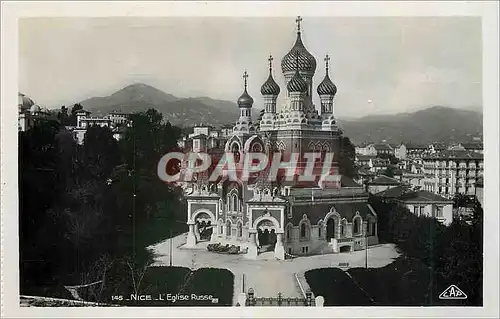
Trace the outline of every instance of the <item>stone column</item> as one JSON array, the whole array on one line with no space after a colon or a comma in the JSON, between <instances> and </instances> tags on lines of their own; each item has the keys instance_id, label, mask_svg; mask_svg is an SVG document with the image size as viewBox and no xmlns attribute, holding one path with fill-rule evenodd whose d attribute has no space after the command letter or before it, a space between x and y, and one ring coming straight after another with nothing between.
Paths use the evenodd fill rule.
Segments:
<instances>
[{"instance_id":1,"label":"stone column","mask_svg":"<svg viewBox=\"0 0 500 319\"><path fill-rule=\"evenodd\" d=\"M217 223L214 223L215 221L211 223L212 228L212 232L210 240L211 243L215 243L217 240L219 228Z\"/></svg>"},{"instance_id":2,"label":"stone column","mask_svg":"<svg viewBox=\"0 0 500 319\"><path fill-rule=\"evenodd\" d=\"M197 240L196 242L195 230L195 226L193 222L189 223L188 222L189 227L189 231L188 231L186 243L186 247L192 248L196 246Z\"/></svg>"},{"instance_id":3,"label":"stone column","mask_svg":"<svg viewBox=\"0 0 500 319\"><path fill-rule=\"evenodd\" d=\"M282 260L285 260L285 252L283 244L283 234L281 233L277 233L277 240L275 246L274 254L275 258Z\"/></svg>"},{"instance_id":4,"label":"stone column","mask_svg":"<svg viewBox=\"0 0 500 319\"><path fill-rule=\"evenodd\" d=\"M199 231L199 227L198 223L195 223L194 226L194 232L196 240L196 242L200 241L201 240L201 236Z\"/></svg>"},{"instance_id":5,"label":"stone column","mask_svg":"<svg viewBox=\"0 0 500 319\"><path fill-rule=\"evenodd\" d=\"M247 255L246 253L245 257L251 259L256 259L257 257L257 251L256 236L256 232L251 230L250 231L250 242L249 240Z\"/></svg>"}]
</instances>

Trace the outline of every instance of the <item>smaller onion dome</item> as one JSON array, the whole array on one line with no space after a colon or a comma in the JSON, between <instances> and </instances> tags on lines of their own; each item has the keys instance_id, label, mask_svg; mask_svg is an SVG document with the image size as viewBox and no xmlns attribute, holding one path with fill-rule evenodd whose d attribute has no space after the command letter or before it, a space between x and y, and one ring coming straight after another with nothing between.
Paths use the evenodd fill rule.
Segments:
<instances>
[{"instance_id":1,"label":"smaller onion dome","mask_svg":"<svg viewBox=\"0 0 500 319\"><path fill-rule=\"evenodd\" d=\"M326 75L322 82L318 85L317 90L318 94L321 95L335 95L337 91L337 87L335 85L330 79L327 73Z\"/></svg>"},{"instance_id":2,"label":"smaller onion dome","mask_svg":"<svg viewBox=\"0 0 500 319\"><path fill-rule=\"evenodd\" d=\"M318 85L317 90L318 94L321 95L335 95L337 92L337 88L333 82L331 80L328 73L329 69L328 63L330 59L328 55L327 54L325 58L326 66L326 73L324 78L322 82Z\"/></svg>"},{"instance_id":3,"label":"smaller onion dome","mask_svg":"<svg viewBox=\"0 0 500 319\"><path fill-rule=\"evenodd\" d=\"M30 111L32 113L37 113L41 111L41 110L40 106L39 106L35 104L31 106Z\"/></svg>"},{"instance_id":4,"label":"smaller onion dome","mask_svg":"<svg viewBox=\"0 0 500 319\"><path fill-rule=\"evenodd\" d=\"M298 92L302 93L307 91L308 86L306 81L300 76L298 69L298 58L296 58L296 70L294 75L288 83L287 86L287 90L290 92Z\"/></svg>"},{"instance_id":5,"label":"smaller onion dome","mask_svg":"<svg viewBox=\"0 0 500 319\"><path fill-rule=\"evenodd\" d=\"M273 58L271 54L268 60L269 62L269 74L268 78L265 83L261 86L261 94L264 95L279 95L280 91L280 87L279 86L274 80L272 76L272 64Z\"/></svg>"},{"instance_id":6,"label":"smaller onion dome","mask_svg":"<svg viewBox=\"0 0 500 319\"><path fill-rule=\"evenodd\" d=\"M239 107L250 107L252 106L254 101L252 97L248 94L247 89L247 83L248 73L245 71L243 76L244 80L244 84L245 86L243 94L239 97L237 102Z\"/></svg>"}]
</instances>

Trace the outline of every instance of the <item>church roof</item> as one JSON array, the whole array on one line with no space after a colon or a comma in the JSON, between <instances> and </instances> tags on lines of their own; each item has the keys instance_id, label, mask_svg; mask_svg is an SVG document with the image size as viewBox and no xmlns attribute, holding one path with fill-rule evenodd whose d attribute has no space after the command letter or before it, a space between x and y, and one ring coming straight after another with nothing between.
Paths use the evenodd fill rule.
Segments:
<instances>
[{"instance_id":1,"label":"church roof","mask_svg":"<svg viewBox=\"0 0 500 319\"><path fill-rule=\"evenodd\" d=\"M307 215L312 225L317 225L320 220L323 219L333 206L338 213L349 222L351 222L357 211L363 219L368 215L373 215L367 203L365 202L354 202L350 203L346 202L347 203L323 204L316 204L312 203L311 205L292 206L292 217L291 221L294 225L298 225L302 219L304 214Z\"/></svg>"}]
</instances>

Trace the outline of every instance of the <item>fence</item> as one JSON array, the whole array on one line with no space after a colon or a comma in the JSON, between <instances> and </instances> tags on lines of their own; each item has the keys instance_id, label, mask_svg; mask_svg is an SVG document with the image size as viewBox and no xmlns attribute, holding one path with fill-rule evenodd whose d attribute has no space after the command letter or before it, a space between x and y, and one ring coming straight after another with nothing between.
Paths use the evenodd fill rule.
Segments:
<instances>
[{"instance_id":1,"label":"fence","mask_svg":"<svg viewBox=\"0 0 500 319\"><path fill-rule=\"evenodd\" d=\"M247 293L241 293L238 299L238 305L251 306L298 306L323 307L324 299L321 295L313 299L313 293L308 289L305 294L305 298L295 297L283 297L281 293L277 293L277 297L255 297L254 289L250 288Z\"/></svg>"}]
</instances>

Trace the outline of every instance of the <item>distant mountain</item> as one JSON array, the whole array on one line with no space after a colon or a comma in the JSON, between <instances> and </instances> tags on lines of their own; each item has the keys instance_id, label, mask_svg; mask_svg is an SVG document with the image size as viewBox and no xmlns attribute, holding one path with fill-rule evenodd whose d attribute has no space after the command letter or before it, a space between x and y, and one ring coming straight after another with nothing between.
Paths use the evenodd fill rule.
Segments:
<instances>
[{"instance_id":1,"label":"distant mountain","mask_svg":"<svg viewBox=\"0 0 500 319\"><path fill-rule=\"evenodd\" d=\"M356 119L348 118L344 119L340 118L339 123L345 134L355 143L387 141L394 144L402 142L423 143L427 144L435 141L446 142L470 140L475 136L482 136L482 113L474 110L467 110L438 106L410 113L403 113L391 115L370 115ZM154 108L163 114L164 118L176 125L185 126L192 126L199 123L204 123L217 126L235 122L239 116L239 110L236 103L229 101L219 100L206 97L180 98L164 92L146 84L138 83L128 86L106 97L94 97L80 102L84 108L98 115L105 115L112 111L135 112ZM254 107L252 114L255 120L259 116L260 109Z\"/></svg>"},{"instance_id":2,"label":"distant mountain","mask_svg":"<svg viewBox=\"0 0 500 319\"><path fill-rule=\"evenodd\" d=\"M154 108L163 114L164 118L176 125L189 126L200 123L205 123L215 125L221 125L235 122L239 115L239 110L236 104L228 101L215 100L207 97L191 98L179 98L175 96L164 92L146 84L139 83L128 86L106 97L94 97L80 102L84 108L97 115L104 115L114 111L121 111L131 113L138 111L144 111L150 108Z\"/></svg>"},{"instance_id":3,"label":"distant mountain","mask_svg":"<svg viewBox=\"0 0 500 319\"><path fill-rule=\"evenodd\" d=\"M440 106L436 106L410 113L403 113L391 115L371 115L356 119L343 120L339 118L339 124L349 138L355 143L378 142L385 140L389 143L394 143L409 142L426 144L438 141L447 143L455 141L467 141L476 136L482 136L483 124L482 113L474 111L453 108Z\"/></svg>"}]
</instances>

